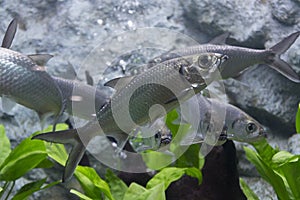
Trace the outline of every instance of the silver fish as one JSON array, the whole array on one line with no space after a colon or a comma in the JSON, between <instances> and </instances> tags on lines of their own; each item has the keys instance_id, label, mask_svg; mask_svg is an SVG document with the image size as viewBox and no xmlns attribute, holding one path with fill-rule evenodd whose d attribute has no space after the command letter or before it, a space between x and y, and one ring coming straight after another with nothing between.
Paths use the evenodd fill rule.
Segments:
<instances>
[{"instance_id":1,"label":"silver fish","mask_svg":"<svg viewBox=\"0 0 300 200\"><path fill-rule=\"evenodd\" d=\"M130 145L131 145L134 151L138 152L142 152L149 149L153 150L157 150L162 147L166 146L167 144L171 143L172 139L172 134L169 128L166 126L164 117L158 119L154 122L149 125L151 126L145 126L134 130L132 134L133 136L129 138Z\"/></svg>"},{"instance_id":2,"label":"silver fish","mask_svg":"<svg viewBox=\"0 0 300 200\"><path fill-rule=\"evenodd\" d=\"M181 57L196 55L205 52L219 53L228 56L228 60L222 64L219 68L223 80L224 79L234 77L238 75L250 66L257 64L266 64L280 73L292 81L299 83L300 79L297 73L292 69L290 65L280 58L280 55L286 52L295 41L296 41L300 34L300 31L298 31L289 35L271 48L262 50L228 45L225 45L225 41L228 35L229 34L224 34L214 39L208 44L204 44L185 48L168 52L149 61L148 67L152 66L167 60L177 59ZM210 60L199 59L199 64L205 65Z\"/></svg>"},{"instance_id":3,"label":"silver fish","mask_svg":"<svg viewBox=\"0 0 300 200\"><path fill-rule=\"evenodd\" d=\"M240 109L230 104L222 102L218 100L204 97L200 94L198 94L182 104L182 106L186 106L189 112L182 113L183 120L186 122L191 122L196 116L191 115L194 113L195 103L198 104L200 111L200 121L199 126L195 130L197 131L192 134L188 134L181 144L189 145L198 143L202 143L206 140L203 139L209 134L207 133L212 134L213 140L211 145L220 145L224 143L227 139L232 140L249 143L260 140L266 136L266 132L262 125L246 113ZM217 117L215 121L212 112L217 112L223 110L225 114L223 119L218 119ZM215 124L219 124L222 130L217 130L221 132L213 132Z\"/></svg>"},{"instance_id":4,"label":"silver fish","mask_svg":"<svg viewBox=\"0 0 300 200\"><path fill-rule=\"evenodd\" d=\"M17 52L8 49L10 46L15 33L17 23L14 19L10 24L2 43L2 47L0 47L0 96L12 99L16 102L29 108L36 110L40 115L44 115L48 113L52 113L56 116L54 124L54 128L55 130L55 125L58 118L63 112L65 106L61 91L51 77L45 70L45 68L34 63L29 57Z\"/></svg>"},{"instance_id":5,"label":"silver fish","mask_svg":"<svg viewBox=\"0 0 300 200\"><path fill-rule=\"evenodd\" d=\"M98 110L107 103L109 102L110 96L107 92L102 91L92 86L76 80L71 80L58 77L52 77L54 81L62 92L63 98L66 103L66 107L65 111L70 114L88 120L93 118ZM90 104L94 105L96 106L90 106Z\"/></svg>"},{"instance_id":6,"label":"silver fish","mask_svg":"<svg viewBox=\"0 0 300 200\"><path fill-rule=\"evenodd\" d=\"M0 78L1 82L0 89L0 93L2 96L6 96L14 100L18 103L34 110L41 115L45 115L49 112L53 112L58 116L61 114L64 107L69 114L86 119L91 119L102 106L109 101L110 95L82 82L75 80L64 79L59 77L51 77L45 72L43 67L52 56L47 54L22 55L22 54L9 50L15 35L17 28L17 21L13 20L8 27L2 43L2 47L0 50L0 56L2 65ZM89 103L92 103L96 106L93 108L84 106ZM26 74L22 72L26 70ZM22 89L22 93L18 91ZM75 107L79 109L72 109Z\"/></svg>"},{"instance_id":7,"label":"silver fish","mask_svg":"<svg viewBox=\"0 0 300 200\"><path fill-rule=\"evenodd\" d=\"M82 157L86 149L83 143L88 144L92 138L98 135L104 135L111 136L116 139L120 147L127 141L128 135L123 132L129 133L139 125L143 125L165 115L165 114L179 105L177 97L184 101L194 95L192 84L201 82L205 88L205 83L201 76L202 66L192 65L189 62L181 61L161 63L140 74L133 77L125 77L112 80L105 85L115 87L116 91L110 102L101 108L97 114L96 118L81 128L63 131L45 133L35 136L34 139L39 139L51 142L60 143L69 143L73 145L73 149L70 153L65 169L63 177L63 181L68 180L73 174L75 169ZM217 69L222 62L226 62L221 54L209 53L203 53L198 56L212 58L215 62L211 64L213 68ZM162 105L165 110L153 109L152 116L149 116L149 109L154 105ZM131 115L132 121L128 121ZM190 77L189 71L193 72ZM101 128L99 131L99 124Z\"/></svg>"}]
</instances>

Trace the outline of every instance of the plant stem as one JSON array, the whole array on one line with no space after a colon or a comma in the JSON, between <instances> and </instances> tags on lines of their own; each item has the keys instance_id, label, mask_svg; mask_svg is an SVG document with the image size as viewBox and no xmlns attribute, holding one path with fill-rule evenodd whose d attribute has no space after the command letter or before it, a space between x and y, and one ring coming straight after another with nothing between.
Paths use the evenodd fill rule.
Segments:
<instances>
[{"instance_id":1,"label":"plant stem","mask_svg":"<svg viewBox=\"0 0 300 200\"><path fill-rule=\"evenodd\" d=\"M15 180L14 182L13 180L12 185L7 195L6 196L5 200L9 200L8 199L15 185Z\"/></svg>"}]
</instances>

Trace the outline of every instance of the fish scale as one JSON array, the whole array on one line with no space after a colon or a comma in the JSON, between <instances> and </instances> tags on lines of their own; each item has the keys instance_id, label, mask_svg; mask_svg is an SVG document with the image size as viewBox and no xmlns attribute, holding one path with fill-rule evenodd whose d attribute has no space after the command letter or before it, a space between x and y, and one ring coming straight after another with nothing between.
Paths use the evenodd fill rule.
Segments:
<instances>
[{"instance_id":1,"label":"fish scale","mask_svg":"<svg viewBox=\"0 0 300 200\"><path fill-rule=\"evenodd\" d=\"M135 120L133 121L137 121L139 125L141 125L148 121L149 118L148 111L151 106L157 104L163 105L172 98L175 96L167 87L159 85L155 85L155 86L151 83L160 83L163 85L173 86L173 88L178 94L189 87L191 87L186 81L182 80L178 80L179 76L178 70L179 66L166 65L162 65L158 66L147 71L140 76L138 76L127 85L118 92L113 97L110 103L105 106L97 115L100 125L103 130L106 134L110 132L119 130L120 131L118 127L112 114L111 106L113 104L116 110L119 111L119 114L125 117L128 109L131 109L131 116L134 116ZM166 110L169 111L177 106L175 103L165 105ZM131 102L128 108L123 102ZM135 127L128 127L128 130L131 130ZM144 103L147 102L147 105Z\"/></svg>"},{"instance_id":2,"label":"fish scale","mask_svg":"<svg viewBox=\"0 0 300 200\"><path fill-rule=\"evenodd\" d=\"M234 77L246 69L251 65L265 63L291 80L299 83L300 79L297 73L284 61L280 57L295 41L300 34L300 30L290 35L269 49L261 50L230 46L228 45L200 45L198 50L191 47L175 52L171 52L171 56L166 56L169 64L161 63L164 61L163 56L158 60L159 64L155 61L149 65L150 69L136 76L126 83L124 82L124 87L118 90L112 98L110 103L106 104L98 113L94 120L80 128L63 131L45 133L34 137L35 139L39 139L51 142L66 144L72 144L73 148L69 155L64 174L63 181L70 179L75 169L83 155L86 149L86 145L97 135L111 135L119 142L121 142L120 148L127 139L127 135L123 133L118 127L112 114L112 108L117 108L114 110L118 112L122 115L130 108L123 102L127 102L132 98L132 102L137 102L132 109L131 116L142 116L137 118L142 126L149 118L149 114L145 107L144 103L147 102L146 107L156 104L164 105L167 112L179 105L178 102L169 100L174 100L174 95L170 95L165 87L148 87L136 89L142 85L151 83L155 80L168 84L183 92L189 88L181 85L183 82L181 78L184 78L197 88L193 88L197 92L201 91L208 84L216 78L225 78ZM123 128L127 133L136 128L136 124L125 123ZM188 66L184 66L185 55L191 58L186 61L192 60L192 65ZM211 67L210 62L216 60L211 57L217 57L217 62ZM222 77L215 77L220 70ZM134 90L137 96L129 96ZM125 115L123 119L117 119L121 121L125 119L129 115ZM208 57L203 59L202 55L208 55ZM205 71L205 77L201 76L203 71ZM102 130L99 130L100 123ZM183 75L178 78L178 74ZM249 126L249 130L253 127ZM188 97L187 95L182 95Z\"/></svg>"},{"instance_id":3,"label":"fish scale","mask_svg":"<svg viewBox=\"0 0 300 200\"><path fill-rule=\"evenodd\" d=\"M246 70L249 66L257 64L265 64L269 66L277 71L292 81L299 83L300 79L297 73L292 69L290 65L279 57L288 50L292 44L296 41L300 34L300 30L296 32L291 34L270 48L266 49L255 49L243 47L235 46L228 45L224 44L226 38L221 37L222 39L220 42L218 39L216 43L198 45L185 48L168 52L151 60L148 67L152 67L158 63L163 62L167 60L177 59L181 57L191 56L209 52L214 53L218 53L229 56L228 57L227 61L220 66L220 70L222 79L230 78L239 75L242 71Z\"/></svg>"},{"instance_id":4,"label":"fish scale","mask_svg":"<svg viewBox=\"0 0 300 200\"><path fill-rule=\"evenodd\" d=\"M0 94L7 96L17 102L29 108L36 110L41 114L52 112L57 115L59 115L63 107L63 104L61 92L56 85L52 78L44 71L40 71L35 69L43 69L38 66L27 57L21 54L11 50L4 48L0 48Z\"/></svg>"}]
</instances>

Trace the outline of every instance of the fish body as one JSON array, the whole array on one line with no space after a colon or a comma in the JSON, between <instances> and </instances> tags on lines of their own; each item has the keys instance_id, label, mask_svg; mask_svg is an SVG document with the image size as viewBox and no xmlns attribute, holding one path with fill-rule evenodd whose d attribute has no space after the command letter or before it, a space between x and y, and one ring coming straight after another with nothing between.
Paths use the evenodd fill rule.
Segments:
<instances>
[{"instance_id":1,"label":"fish body","mask_svg":"<svg viewBox=\"0 0 300 200\"><path fill-rule=\"evenodd\" d=\"M20 104L36 111L40 115L44 115L48 113L53 113L57 116L61 115L64 108L69 114L86 119L91 119L95 114L104 104L108 102L109 95L91 86L75 80L64 79L59 77L52 77L45 72L44 64L53 56L46 54L24 55L15 51L9 50L15 35L17 28L17 20L12 20L8 27L2 42L2 46L0 49L0 95L6 96ZM94 106L85 106L88 104L96 105Z\"/></svg>"},{"instance_id":2,"label":"fish body","mask_svg":"<svg viewBox=\"0 0 300 200\"><path fill-rule=\"evenodd\" d=\"M218 100L205 97L200 94L198 94L192 98L196 99L191 99L183 103L183 106L187 106L188 112L182 114L183 120L187 122L193 120L196 116L191 115L191 113L194 113L195 103L198 104L200 116L199 125L195 130L197 130L197 133L188 135L184 141L184 143L188 145L198 143L202 143L204 139L208 134L212 134L212 136L217 136L214 145L220 145L224 143L227 139L242 142L252 142L260 140L266 136L266 133L262 125L246 113L237 107L227 103L224 103ZM218 129L213 129L217 126L221 127ZM221 115L222 117L218 117Z\"/></svg>"},{"instance_id":3,"label":"fish body","mask_svg":"<svg viewBox=\"0 0 300 200\"><path fill-rule=\"evenodd\" d=\"M168 62L159 64L142 73L135 76L112 80L105 85L113 86L116 90L109 103L102 107L93 121L91 121L81 128L55 132L44 133L33 137L36 139L40 139L52 142L63 143L71 143L73 147L66 165L65 172L63 178L64 181L69 179L72 175L81 158L85 151L85 147L84 143L88 144L91 139L98 135L104 134L108 136L112 136L122 147L122 143L126 142L128 137L127 133L129 133L139 125L143 125L165 115L165 114L179 105L178 97L182 100L186 100L194 95L193 88L191 84L199 81L199 76L195 76L199 70L195 70L192 77L189 76L190 68L198 68L188 62L177 62ZM209 58L216 57L216 61L214 64L218 65L222 63L221 59L223 55L207 53L202 53L202 57L208 56ZM151 109L156 105L160 105L165 109ZM214 69L218 67L213 65Z\"/></svg>"},{"instance_id":4,"label":"fish body","mask_svg":"<svg viewBox=\"0 0 300 200\"><path fill-rule=\"evenodd\" d=\"M39 66L33 62L30 58L20 53L10 50L6 48L0 48L0 92L1 96L6 96L18 103L32 109L37 111L40 114L53 113L58 117L63 111L64 107L64 103L61 91L53 80L50 75L45 72L43 67Z\"/></svg>"},{"instance_id":5,"label":"fish body","mask_svg":"<svg viewBox=\"0 0 300 200\"><path fill-rule=\"evenodd\" d=\"M110 96L108 93L100 90L95 87L91 86L79 81L75 80L66 79L58 77L52 77L55 83L62 92L63 99L66 103L66 107L65 111L70 114L84 119L92 119L95 115L98 110L107 103L109 102Z\"/></svg>"},{"instance_id":6,"label":"fish body","mask_svg":"<svg viewBox=\"0 0 300 200\"><path fill-rule=\"evenodd\" d=\"M272 47L268 49L256 49L234 46L222 44L205 44L194 46L172 51L164 54L153 59L149 62L148 67L152 67L152 66L167 60L177 59L180 57L184 57L188 56L197 55L205 52L218 53L229 56L228 57L227 61L222 64L219 68L221 75L222 79L238 76L239 74L250 66L257 64L266 64L291 80L295 82L300 82L300 79L297 73L290 67L288 63L279 58L281 54L282 54L296 41L300 34L300 30L288 36ZM216 41L216 43L224 43L225 41ZM200 60L200 62L205 62L204 60ZM222 40L227 38L222 37Z\"/></svg>"}]
</instances>

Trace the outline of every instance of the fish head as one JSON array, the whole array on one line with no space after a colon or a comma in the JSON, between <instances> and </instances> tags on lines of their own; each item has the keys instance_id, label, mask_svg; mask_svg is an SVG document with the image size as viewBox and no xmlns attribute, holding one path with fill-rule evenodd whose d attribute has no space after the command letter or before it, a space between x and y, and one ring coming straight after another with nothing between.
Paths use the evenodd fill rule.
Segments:
<instances>
[{"instance_id":1,"label":"fish head","mask_svg":"<svg viewBox=\"0 0 300 200\"><path fill-rule=\"evenodd\" d=\"M227 134L227 139L233 140L241 142L245 142L249 143L250 142L254 142L266 137L266 132L262 125L258 122L250 117L244 117L237 119L232 122L231 127L228 127Z\"/></svg>"},{"instance_id":2,"label":"fish head","mask_svg":"<svg viewBox=\"0 0 300 200\"><path fill-rule=\"evenodd\" d=\"M159 129L156 133L155 136L155 137L159 142L159 146L169 145L167 144L171 143L172 139L172 134L170 130L166 128L164 128L164 130Z\"/></svg>"},{"instance_id":3,"label":"fish head","mask_svg":"<svg viewBox=\"0 0 300 200\"><path fill-rule=\"evenodd\" d=\"M179 72L192 84L200 84L208 81L210 82L214 80L220 73L222 69L221 68L222 64L228 60L228 56L224 54L208 52L204 53L198 54L195 57L195 55L184 57L183 57L188 64L184 65L181 66Z\"/></svg>"}]
</instances>

